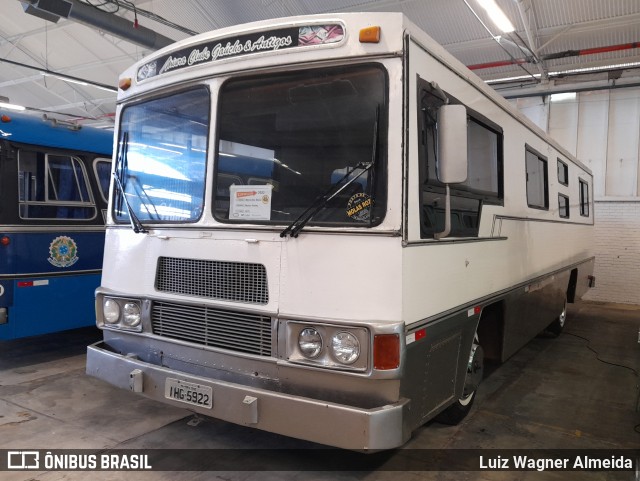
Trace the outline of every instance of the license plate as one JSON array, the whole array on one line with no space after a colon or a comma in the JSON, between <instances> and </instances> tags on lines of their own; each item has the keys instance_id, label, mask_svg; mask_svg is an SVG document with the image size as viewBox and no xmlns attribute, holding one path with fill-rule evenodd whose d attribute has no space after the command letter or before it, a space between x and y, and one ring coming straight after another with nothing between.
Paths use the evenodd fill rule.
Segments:
<instances>
[{"instance_id":1,"label":"license plate","mask_svg":"<svg viewBox=\"0 0 640 481\"><path fill-rule=\"evenodd\" d=\"M165 398L185 403L210 409L212 408L213 404L212 388L211 387L167 377L165 384Z\"/></svg>"}]
</instances>

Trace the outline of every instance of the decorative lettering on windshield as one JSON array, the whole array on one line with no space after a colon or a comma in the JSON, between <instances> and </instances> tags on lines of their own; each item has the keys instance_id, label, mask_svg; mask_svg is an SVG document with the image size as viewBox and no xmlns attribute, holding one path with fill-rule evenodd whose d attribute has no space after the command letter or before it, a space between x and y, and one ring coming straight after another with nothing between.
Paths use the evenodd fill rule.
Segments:
<instances>
[{"instance_id":1,"label":"decorative lettering on windshield","mask_svg":"<svg viewBox=\"0 0 640 481\"><path fill-rule=\"evenodd\" d=\"M242 55L293 48L341 43L345 36L344 26L337 24L328 24L326 25L309 25L298 27L291 27L262 32L233 36L215 40L211 40L172 52L171 54L162 56L141 66L137 73L137 82L183 68Z\"/></svg>"}]
</instances>

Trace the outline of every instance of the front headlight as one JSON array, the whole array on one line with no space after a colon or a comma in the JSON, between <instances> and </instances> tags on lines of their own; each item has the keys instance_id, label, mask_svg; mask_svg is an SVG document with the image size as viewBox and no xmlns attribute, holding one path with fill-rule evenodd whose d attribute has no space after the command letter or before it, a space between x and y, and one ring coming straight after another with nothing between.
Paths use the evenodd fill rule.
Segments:
<instances>
[{"instance_id":1,"label":"front headlight","mask_svg":"<svg viewBox=\"0 0 640 481\"><path fill-rule=\"evenodd\" d=\"M349 365L357 361L360 355L360 344L356 336L346 331L342 331L335 334L332 338L332 342L331 344L333 355L338 362Z\"/></svg>"},{"instance_id":2,"label":"front headlight","mask_svg":"<svg viewBox=\"0 0 640 481\"><path fill-rule=\"evenodd\" d=\"M322 339L318 331L314 328L305 328L300 333L298 340L299 347L302 354L309 359L313 359L319 356L322 349Z\"/></svg>"},{"instance_id":3,"label":"front headlight","mask_svg":"<svg viewBox=\"0 0 640 481\"><path fill-rule=\"evenodd\" d=\"M113 324L117 323L120 319L120 307L118 303L114 299L108 298L103 301L103 314L105 322L109 324Z\"/></svg>"},{"instance_id":4,"label":"front headlight","mask_svg":"<svg viewBox=\"0 0 640 481\"><path fill-rule=\"evenodd\" d=\"M285 321L285 350L286 360L290 362L327 369L332 369L355 372L366 372L369 366L369 356L371 337L370 331L365 326L349 326L319 322L315 323L291 320Z\"/></svg>"},{"instance_id":5,"label":"front headlight","mask_svg":"<svg viewBox=\"0 0 640 481\"><path fill-rule=\"evenodd\" d=\"M142 331L142 305L140 300L105 296L99 298L102 306L102 311L98 317L98 326L111 329L119 329L140 332Z\"/></svg>"},{"instance_id":6,"label":"front headlight","mask_svg":"<svg viewBox=\"0 0 640 481\"><path fill-rule=\"evenodd\" d=\"M123 312L123 323L127 326L132 327L136 327L140 324L141 320L141 315L140 308L136 303L129 302L124 305Z\"/></svg>"}]
</instances>

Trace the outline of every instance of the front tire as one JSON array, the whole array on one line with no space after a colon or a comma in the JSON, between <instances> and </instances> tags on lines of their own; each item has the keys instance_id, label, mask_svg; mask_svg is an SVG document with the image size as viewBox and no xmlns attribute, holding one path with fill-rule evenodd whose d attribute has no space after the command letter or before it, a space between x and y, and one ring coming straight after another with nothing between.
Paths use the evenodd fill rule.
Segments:
<instances>
[{"instance_id":1,"label":"front tire","mask_svg":"<svg viewBox=\"0 0 640 481\"><path fill-rule=\"evenodd\" d=\"M436 421L448 425L457 425L468 415L473 405L478 387L483 377L483 361L484 357L483 350L479 342L477 334L475 334L473 343L469 358L462 397L457 400L436 417Z\"/></svg>"}]
</instances>

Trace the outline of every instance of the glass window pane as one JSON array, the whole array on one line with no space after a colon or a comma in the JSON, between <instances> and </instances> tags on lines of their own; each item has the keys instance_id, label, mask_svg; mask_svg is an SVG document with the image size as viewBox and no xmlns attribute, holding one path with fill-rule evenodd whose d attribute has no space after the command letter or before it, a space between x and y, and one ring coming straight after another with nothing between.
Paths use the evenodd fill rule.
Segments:
<instances>
[{"instance_id":1,"label":"glass window pane","mask_svg":"<svg viewBox=\"0 0 640 481\"><path fill-rule=\"evenodd\" d=\"M589 205L590 205L588 184L580 179L580 215L588 217L589 215Z\"/></svg>"},{"instance_id":2,"label":"glass window pane","mask_svg":"<svg viewBox=\"0 0 640 481\"><path fill-rule=\"evenodd\" d=\"M527 201L529 206L534 208L547 209L548 205L547 174L547 162L534 153L526 150L526 173Z\"/></svg>"},{"instance_id":3,"label":"glass window pane","mask_svg":"<svg viewBox=\"0 0 640 481\"><path fill-rule=\"evenodd\" d=\"M460 185L467 187L470 190L497 196L499 194L498 169L498 134L490 130L471 119L468 124L468 142L467 146L468 158L468 177L466 182Z\"/></svg>"},{"instance_id":4,"label":"glass window pane","mask_svg":"<svg viewBox=\"0 0 640 481\"><path fill-rule=\"evenodd\" d=\"M559 206L559 216L562 218L568 218L570 217L569 210L569 199L566 195L559 194L558 198Z\"/></svg>"},{"instance_id":5,"label":"glass window pane","mask_svg":"<svg viewBox=\"0 0 640 481\"><path fill-rule=\"evenodd\" d=\"M80 160L71 156L21 150L18 156L19 208L19 216L24 219L64 219L75 220L92 219L96 213L87 182L86 173Z\"/></svg>"},{"instance_id":6,"label":"glass window pane","mask_svg":"<svg viewBox=\"0 0 640 481\"><path fill-rule=\"evenodd\" d=\"M557 165L558 173L558 179L559 183L563 185L568 186L568 165L563 162L559 159L558 160L558 167Z\"/></svg>"},{"instance_id":7,"label":"glass window pane","mask_svg":"<svg viewBox=\"0 0 640 481\"><path fill-rule=\"evenodd\" d=\"M116 165L116 170L130 206L141 221L165 222L194 221L200 218L204 197L204 190L210 110L210 97L208 89L200 87L195 89L128 107L123 111ZM122 222L129 222L129 213L120 190L115 190L115 219Z\"/></svg>"},{"instance_id":8,"label":"glass window pane","mask_svg":"<svg viewBox=\"0 0 640 481\"><path fill-rule=\"evenodd\" d=\"M230 80L221 87L219 102L219 134L216 176L215 217L222 220L285 224L293 221L326 192L353 181L314 215L309 224L345 224L351 226L368 226L381 222L386 204L384 171L386 102L386 76L384 70L376 66L365 65L307 70L243 79ZM377 164L367 172L362 168L375 158ZM258 193L254 199L250 193Z\"/></svg>"},{"instance_id":9,"label":"glass window pane","mask_svg":"<svg viewBox=\"0 0 640 481\"><path fill-rule=\"evenodd\" d=\"M48 155L48 175L49 181L48 200L80 202L85 202L89 200L87 191L86 182L81 166L72 158L68 156Z\"/></svg>"},{"instance_id":10,"label":"glass window pane","mask_svg":"<svg viewBox=\"0 0 640 481\"><path fill-rule=\"evenodd\" d=\"M97 179L98 186L103 200L107 201L111 176L111 160L103 159L96 160L94 165Z\"/></svg>"}]
</instances>

